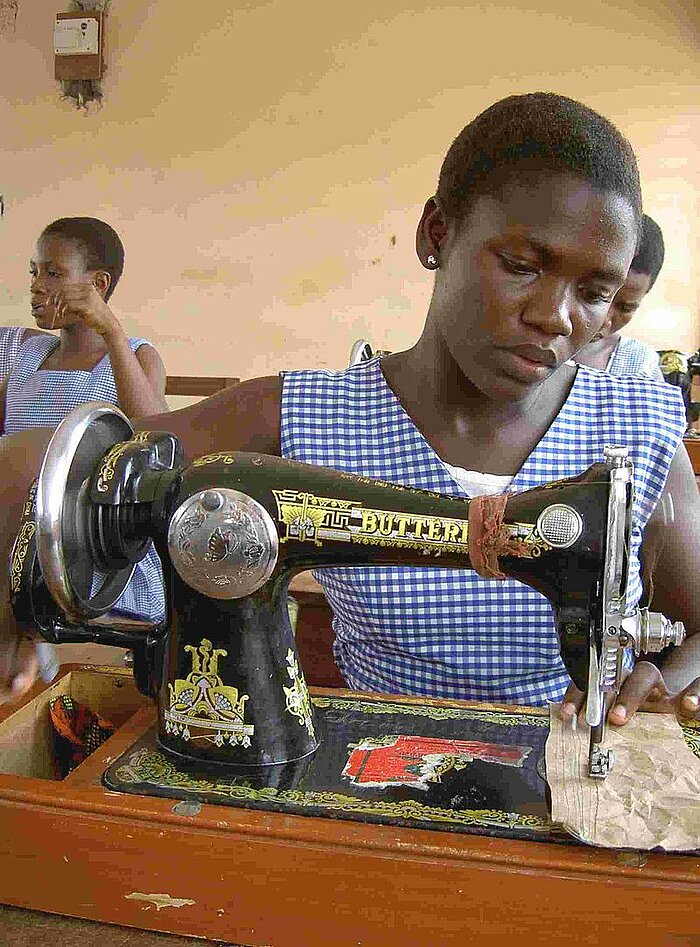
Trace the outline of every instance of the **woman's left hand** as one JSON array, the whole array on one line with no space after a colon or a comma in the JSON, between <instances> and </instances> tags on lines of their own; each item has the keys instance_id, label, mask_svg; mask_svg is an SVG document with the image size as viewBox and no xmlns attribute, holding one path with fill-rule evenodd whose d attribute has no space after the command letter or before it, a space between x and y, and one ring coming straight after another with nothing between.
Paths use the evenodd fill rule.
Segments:
<instances>
[{"instance_id":1,"label":"woman's left hand","mask_svg":"<svg viewBox=\"0 0 700 947\"><path fill-rule=\"evenodd\" d=\"M63 286L60 290L53 294L49 301L55 311L58 321L57 328L65 324L68 319L76 318L84 322L104 338L114 334L121 329L120 324L93 284L89 283L75 283Z\"/></svg>"}]
</instances>

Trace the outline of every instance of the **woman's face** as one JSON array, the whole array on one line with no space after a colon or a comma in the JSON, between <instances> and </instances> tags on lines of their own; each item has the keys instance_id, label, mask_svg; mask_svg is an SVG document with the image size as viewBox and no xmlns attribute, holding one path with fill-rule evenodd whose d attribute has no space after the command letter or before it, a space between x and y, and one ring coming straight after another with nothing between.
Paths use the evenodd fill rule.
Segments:
<instances>
[{"instance_id":1,"label":"woman's face","mask_svg":"<svg viewBox=\"0 0 700 947\"><path fill-rule=\"evenodd\" d=\"M57 235L46 235L39 239L34 255L30 263L30 286L32 315L40 329L59 328L59 322L53 307L49 301L53 294L68 284L84 283L91 284L94 280L94 272L86 270L83 255L78 244ZM61 325L67 325L70 319L62 321Z\"/></svg>"},{"instance_id":2,"label":"woman's face","mask_svg":"<svg viewBox=\"0 0 700 947\"><path fill-rule=\"evenodd\" d=\"M632 208L620 196L595 190L591 185L572 176L558 174L542 177L532 183L511 185L499 196L480 196L459 228L447 227L438 248L439 264L431 310L437 313L437 328L458 368L479 389L494 400L519 400L547 379L603 327L616 292L623 284L636 248L637 226ZM428 204L421 226L430 228Z\"/></svg>"},{"instance_id":3,"label":"woman's face","mask_svg":"<svg viewBox=\"0 0 700 947\"><path fill-rule=\"evenodd\" d=\"M618 332L630 322L650 288L651 275L630 270L624 284L616 294L609 311L608 318L610 334Z\"/></svg>"}]
</instances>

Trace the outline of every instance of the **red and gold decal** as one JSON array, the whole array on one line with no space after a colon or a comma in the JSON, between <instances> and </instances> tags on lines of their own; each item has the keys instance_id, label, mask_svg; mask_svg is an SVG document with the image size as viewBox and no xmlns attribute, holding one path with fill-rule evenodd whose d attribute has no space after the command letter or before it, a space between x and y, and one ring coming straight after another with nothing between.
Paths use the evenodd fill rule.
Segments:
<instances>
[{"instance_id":1,"label":"red and gold decal","mask_svg":"<svg viewBox=\"0 0 700 947\"><path fill-rule=\"evenodd\" d=\"M350 753L342 775L359 786L383 788L394 786L404 786L426 790L429 783L440 782L443 774L453 769L460 770L475 760L520 768L530 752L531 747L406 735L388 735L380 738L367 738L350 747Z\"/></svg>"}]
</instances>

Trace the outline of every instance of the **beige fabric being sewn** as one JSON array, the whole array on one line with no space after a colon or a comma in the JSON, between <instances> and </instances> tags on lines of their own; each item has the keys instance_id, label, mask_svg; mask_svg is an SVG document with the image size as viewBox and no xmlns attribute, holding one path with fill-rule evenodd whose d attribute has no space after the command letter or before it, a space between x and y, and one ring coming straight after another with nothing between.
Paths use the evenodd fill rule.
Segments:
<instances>
[{"instance_id":1,"label":"beige fabric being sewn","mask_svg":"<svg viewBox=\"0 0 700 947\"><path fill-rule=\"evenodd\" d=\"M546 746L546 767L552 802L552 818L578 839L597 846L642 849L662 848L668 851L700 850L700 761L691 750L675 717L661 714L638 713L623 727L607 726L605 747L614 750L614 764L606 780L594 780L587 775L589 728L579 723L576 731L559 719L556 704L550 707L550 733Z\"/></svg>"}]
</instances>

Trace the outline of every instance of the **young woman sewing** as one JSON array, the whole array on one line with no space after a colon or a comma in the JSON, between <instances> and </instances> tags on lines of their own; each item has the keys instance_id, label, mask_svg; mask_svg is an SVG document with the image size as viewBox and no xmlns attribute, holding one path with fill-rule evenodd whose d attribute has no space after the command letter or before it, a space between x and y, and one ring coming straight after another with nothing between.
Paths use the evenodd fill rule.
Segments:
<instances>
[{"instance_id":1,"label":"young woman sewing","mask_svg":"<svg viewBox=\"0 0 700 947\"><path fill-rule=\"evenodd\" d=\"M220 449L260 451L461 496L526 487L577 474L601 458L605 444L627 443L635 465L637 499L631 549L632 575L630 605L639 597L638 561L642 531L667 482L674 496L677 519L655 577L655 608L686 622L690 637L660 672L650 662L638 662L609 718L622 724L646 698L672 696L683 712L696 713L700 688L699 615L693 592L700 566L699 542L690 526L700 509L688 458L680 444L685 424L681 401L673 388L650 381L616 379L569 362L600 331L615 293L624 283L636 249L642 215L638 173L631 147L610 123L581 104L548 93L507 98L480 115L461 132L444 160L435 196L427 200L417 228L418 261L436 277L423 334L412 349L339 372L298 372L250 381L173 415L144 421L144 426L166 428L180 437L190 458ZM379 568L326 570L318 576L335 611L336 657L349 686L362 689L535 703L561 698L567 687L550 608L543 597L515 582L488 582L467 571ZM570 691L562 713L574 713L581 696ZM27 666L14 687L25 686L32 672Z\"/></svg>"}]
</instances>

